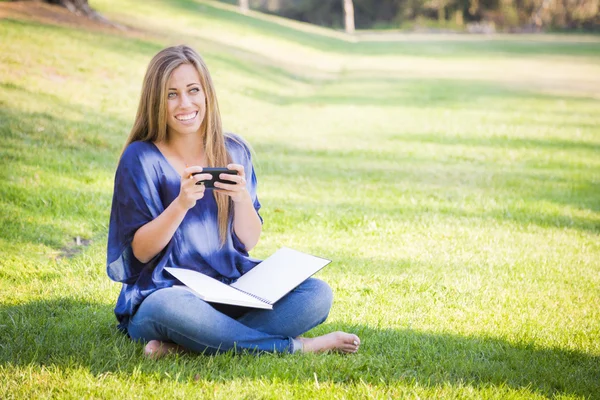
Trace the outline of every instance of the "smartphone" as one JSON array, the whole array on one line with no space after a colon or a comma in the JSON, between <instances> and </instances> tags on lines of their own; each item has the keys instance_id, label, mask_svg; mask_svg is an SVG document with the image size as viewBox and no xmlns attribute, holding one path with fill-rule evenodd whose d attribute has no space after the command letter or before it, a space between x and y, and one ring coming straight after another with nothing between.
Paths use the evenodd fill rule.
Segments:
<instances>
[{"instance_id":1,"label":"smartphone","mask_svg":"<svg viewBox=\"0 0 600 400\"><path fill-rule=\"evenodd\" d=\"M231 181L220 179L219 175L224 173L226 174L237 175L237 171L228 169L223 167L207 167L203 168L202 172L198 172L192 173L192 175L209 173L212 176L210 180L206 180L197 182L196 185L204 184L208 188L214 188L214 182L220 182L228 184L234 184L236 183Z\"/></svg>"}]
</instances>

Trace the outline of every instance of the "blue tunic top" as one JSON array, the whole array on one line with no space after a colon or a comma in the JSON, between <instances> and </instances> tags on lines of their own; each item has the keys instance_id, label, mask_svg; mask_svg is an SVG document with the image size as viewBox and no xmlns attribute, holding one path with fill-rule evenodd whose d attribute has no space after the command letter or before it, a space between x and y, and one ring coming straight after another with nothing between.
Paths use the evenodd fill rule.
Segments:
<instances>
[{"instance_id":1,"label":"blue tunic top","mask_svg":"<svg viewBox=\"0 0 600 400\"><path fill-rule=\"evenodd\" d=\"M163 269L167 267L191 269L228 283L233 281L257 265L259 261L250 257L244 246L233 231L233 220L231 215L225 244L221 248L217 222L218 209L212 190L207 188L204 196L189 210L167 246L148 263L142 263L134 257L131 245L135 232L142 226L159 216L179 194L181 177L153 143L138 141L130 144L121 157L116 173L108 237L107 260L107 273L110 278L123 284L115 309L120 329L126 330L129 320L144 299L158 289L169 287L180 283ZM225 140L226 148L233 162L244 166L248 189L257 212L261 208L256 193L257 181L248 147L239 137L228 135Z\"/></svg>"}]
</instances>

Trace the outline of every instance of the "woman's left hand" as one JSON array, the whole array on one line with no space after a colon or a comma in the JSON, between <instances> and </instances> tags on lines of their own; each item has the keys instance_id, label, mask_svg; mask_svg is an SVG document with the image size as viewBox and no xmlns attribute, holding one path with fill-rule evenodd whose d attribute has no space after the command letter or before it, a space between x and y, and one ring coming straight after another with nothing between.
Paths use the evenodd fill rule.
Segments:
<instances>
[{"instance_id":1,"label":"woman's left hand","mask_svg":"<svg viewBox=\"0 0 600 400\"><path fill-rule=\"evenodd\" d=\"M250 195L247 189L244 168L241 164L231 164L227 165L228 169L237 171L237 175L221 173L219 178L223 180L231 181L231 184L219 182L215 182L215 190L220 193L230 196L233 202L238 202L250 199Z\"/></svg>"}]
</instances>

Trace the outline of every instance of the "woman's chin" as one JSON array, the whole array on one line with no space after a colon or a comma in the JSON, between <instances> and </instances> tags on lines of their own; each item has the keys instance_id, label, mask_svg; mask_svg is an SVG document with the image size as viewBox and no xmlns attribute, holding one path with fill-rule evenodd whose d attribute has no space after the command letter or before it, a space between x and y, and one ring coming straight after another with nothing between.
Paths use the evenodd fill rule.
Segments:
<instances>
[{"instance_id":1,"label":"woman's chin","mask_svg":"<svg viewBox=\"0 0 600 400\"><path fill-rule=\"evenodd\" d=\"M174 133L177 134L185 136L195 134L199 132L200 132L200 124L186 125L181 124L177 124L177 126L171 126L169 127L169 131Z\"/></svg>"}]
</instances>

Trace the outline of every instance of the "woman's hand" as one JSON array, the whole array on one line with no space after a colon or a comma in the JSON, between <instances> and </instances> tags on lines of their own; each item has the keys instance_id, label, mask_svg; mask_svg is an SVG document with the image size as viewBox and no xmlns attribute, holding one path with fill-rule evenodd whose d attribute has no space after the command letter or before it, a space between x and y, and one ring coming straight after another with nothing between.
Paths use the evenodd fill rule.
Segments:
<instances>
[{"instance_id":1,"label":"woman's hand","mask_svg":"<svg viewBox=\"0 0 600 400\"><path fill-rule=\"evenodd\" d=\"M206 188L203 184L196 184L197 182L211 179L211 175L207 173L202 175L202 167L198 166L192 166L185 169L181 178L180 192L176 200L185 210L188 210L194 206L198 200L203 199ZM196 173L196 176L191 174Z\"/></svg>"},{"instance_id":2,"label":"woman's hand","mask_svg":"<svg viewBox=\"0 0 600 400\"><path fill-rule=\"evenodd\" d=\"M198 166L193 166L185 169L182 174L180 186L180 192L176 199L156 218L139 228L134 235L133 240L131 244L134 256L142 263L147 263L154 257L164 249L172 238L190 208L194 206L198 200L204 197L205 189L205 185L195 185L198 181L211 179L211 175L206 173L202 174L202 167Z\"/></svg>"},{"instance_id":3,"label":"woman's hand","mask_svg":"<svg viewBox=\"0 0 600 400\"><path fill-rule=\"evenodd\" d=\"M247 189L244 168L241 164L231 164L227 165L228 169L237 171L237 175L229 174L220 174L220 179L230 181L230 183L215 182L215 190L220 193L230 196L234 203L245 201L250 199L250 195Z\"/></svg>"}]
</instances>

